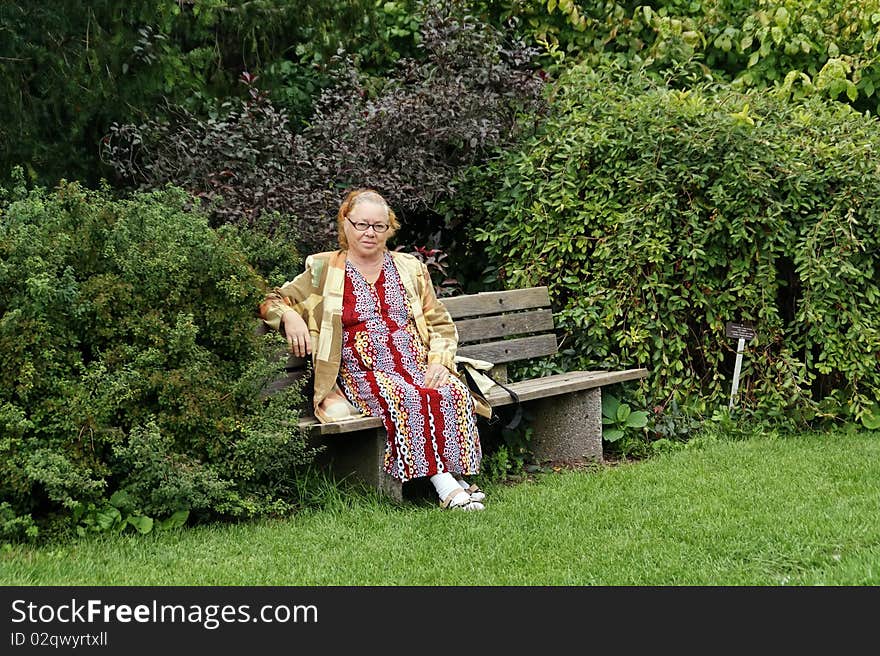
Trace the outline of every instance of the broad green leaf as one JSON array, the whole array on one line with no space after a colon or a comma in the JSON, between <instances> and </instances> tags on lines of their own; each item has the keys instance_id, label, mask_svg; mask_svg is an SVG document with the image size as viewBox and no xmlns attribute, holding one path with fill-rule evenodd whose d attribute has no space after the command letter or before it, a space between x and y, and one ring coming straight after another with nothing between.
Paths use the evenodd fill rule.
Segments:
<instances>
[{"instance_id":1,"label":"broad green leaf","mask_svg":"<svg viewBox=\"0 0 880 656\"><path fill-rule=\"evenodd\" d=\"M167 518L158 522L157 523L156 527L161 530L168 530L181 527L186 523L189 514L189 510L180 510L177 511Z\"/></svg>"},{"instance_id":2,"label":"broad green leaf","mask_svg":"<svg viewBox=\"0 0 880 656\"><path fill-rule=\"evenodd\" d=\"M618 440L623 437L624 433L621 429L609 429L604 431L603 432L603 438L610 442L614 442Z\"/></svg>"},{"instance_id":3,"label":"broad green leaf","mask_svg":"<svg viewBox=\"0 0 880 656\"><path fill-rule=\"evenodd\" d=\"M645 411L634 411L629 416L626 422L626 427L641 428L647 425L648 421L648 413Z\"/></svg>"},{"instance_id":4,"label":"broad green leaf","mask_svg":"<svg viewBox=\"0 0 880 656\"><path fill-rule=\"evenodd\" d=\"M862 424L869 430L876 430L880 429L880 404L874 403L870 408L863 413L861 420Z\"/></svg>"},{"instance_id":5,"label":"broad green leaf","mask_svg":"<svg viewBox=\"0 0 880 656\"><path fill-rule=\"evenodd\" d=\"M784 28L788 26L789 22L789 14L785 7L780 6L777 9L774 17L774 21L779 28Z\"/></svg>"},{"instance_id":6,"label":"broad green leaf","mask_svg":"<svg viewBox=\"0 0 880 656\"><path fill-rule=\"evenodd\" d=\"M618 407L620 406L620 401L615 396L603 392L601 401L602 405L602 414L606 417L616 420L617 418Z\"/></svg>"},{"instance_id":7,"label":"broad green leaf","mask_svg":"<svg viewBox=\"0 0 880 656\"><path fill-rule=\"evenodd\" d=\"M101 530L110 530L117 522L121 522L122 518L120 511L114 507L108 507L96 513L96 525Z\"/></svg>"},{"instance_id":8,"label":"broad green leaf","mask_svg":"<svg viewBox=\"0 0 880 656\"><path fill-rule=\"evenodd\" d=\"M848 80L846 82L846 94L850 101L855 101L858 96L858 91L856 85L852 81Z\"/></svg>"},{"instance_id":9,"label":"broad green leaf","mask_svg":"<svg viewBox=\"0 0 880 656\"><path fill-rule=\"evenodd\" d=\"M126 521L133 526L139 532L143 534L149 533L153 528L154 522L152 518L145 516L129 516Z\"/></svg>"}]
</instances>

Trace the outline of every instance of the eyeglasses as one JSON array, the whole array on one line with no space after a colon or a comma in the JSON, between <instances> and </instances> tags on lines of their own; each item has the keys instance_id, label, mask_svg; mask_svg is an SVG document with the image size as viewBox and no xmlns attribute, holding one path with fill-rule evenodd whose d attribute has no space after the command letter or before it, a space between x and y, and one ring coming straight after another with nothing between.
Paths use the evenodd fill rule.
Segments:
<instances>
[{"instance_id":1,"label":"eyeglasses","mask_svg":"<svg viewBox=\"0 0 880 656\"><path fill-rule=\"evenodd\" d=\"M365 232L369 228L373 228L374 232L379 233L383 233L388 230L389 224L380 223L374 224L363 222L353 222L350 218L346 217L346 219L358 232Z\"/></svg>"}]
</instances>

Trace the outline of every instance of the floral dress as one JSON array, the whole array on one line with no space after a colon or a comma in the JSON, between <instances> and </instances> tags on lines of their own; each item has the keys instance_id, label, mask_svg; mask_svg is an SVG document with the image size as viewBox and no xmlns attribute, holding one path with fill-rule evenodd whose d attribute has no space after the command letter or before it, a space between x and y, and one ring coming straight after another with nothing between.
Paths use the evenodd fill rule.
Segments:
<instances>
[{"instance_id":1,"label":"floral dress","mask_svg":"<svg viewBox=\"0 0 880 656\"><path fill-rule=\"evenodd\" d=\"M482 456L473 402L466 386L451 374L446 384L434 390L424 387L428 352L417 331L402 282L390 256L386 254L380 275L374 284L368 283L358 270L347 261L342 315L343 337L340 386L349 401L363 413L383 419L387 435L384 463L385 471L400 481L447 472L464 475L477 474Z\"/></svg>"}]
</instances>

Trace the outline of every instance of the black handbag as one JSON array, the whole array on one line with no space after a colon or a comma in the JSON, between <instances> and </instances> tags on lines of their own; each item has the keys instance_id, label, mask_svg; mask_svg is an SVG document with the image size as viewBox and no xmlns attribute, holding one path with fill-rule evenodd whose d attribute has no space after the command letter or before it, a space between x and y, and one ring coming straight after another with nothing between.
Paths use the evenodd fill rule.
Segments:
<instances>
[{"instance_id":1,"label":"black handbag","mask_svg":"<svg viewBox=\"0 0 880 656\"><path fill-rule=\"evenodd\" d=\"M489 372L489 368L484 367L492 364L487 362L462 358L458 358L456 363L459 376L471 391L472 395L480 399L489 408L491 415L487 418L490 425L496 424L500 419L495 408L485 399L485 394L490 388L485 381L478 382L477 377L488 379L491 383L492 387L497 386L507 392L511 399L514 407L513 417L502 427L507 430L514 430L522 422L522 409L519 397L513 390L493 377ZM476 364L480 365L478 369Z\"/></svg>"}]
</instances>

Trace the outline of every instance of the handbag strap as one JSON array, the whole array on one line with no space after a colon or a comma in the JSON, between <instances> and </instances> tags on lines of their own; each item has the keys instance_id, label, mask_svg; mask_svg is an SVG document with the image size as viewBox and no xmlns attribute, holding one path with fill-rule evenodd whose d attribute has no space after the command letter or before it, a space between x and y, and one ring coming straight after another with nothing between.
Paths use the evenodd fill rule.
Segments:
<instances>
[{"instance_id":1,"label":"handbag strap","mask_svg":"<svg viewBox=\"0 0 880 656\"><path fill-rule=\"evenodd\" d=\"M519 397L514 391L496 379L488 372L480 372L508 393L515 407L514 414L510 420L503 428L508 430L512 430L520 424L522 419L522 409ZM479 389L468 367L464 366L462 369L467 380L469 387L473 390Z\"/></svg>"}]
</instances>

